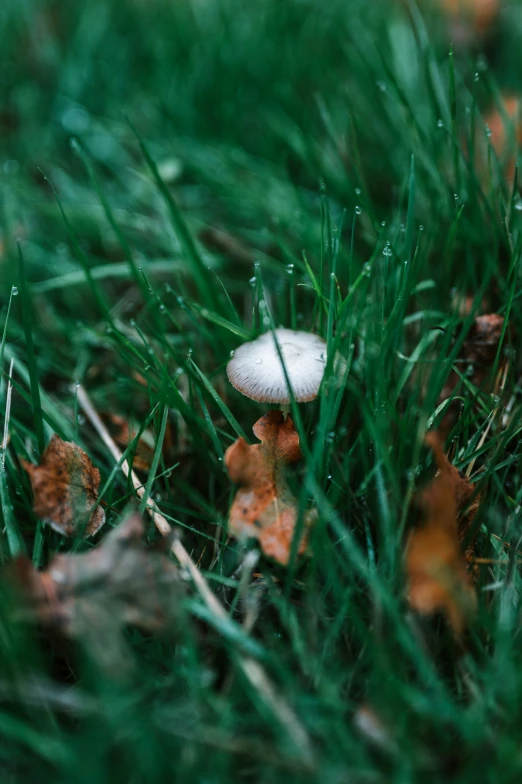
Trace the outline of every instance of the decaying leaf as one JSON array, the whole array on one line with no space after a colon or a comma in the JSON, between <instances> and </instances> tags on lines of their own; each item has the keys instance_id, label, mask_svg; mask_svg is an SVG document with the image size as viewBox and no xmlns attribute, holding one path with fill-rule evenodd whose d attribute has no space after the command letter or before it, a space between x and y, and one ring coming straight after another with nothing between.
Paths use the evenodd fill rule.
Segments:
<instances>
[{"instance_id":1,"label":"decaying leaf","mask_svg":"<svg viewBox=\"0 0 522 784\"><path fill-rule=\"evenodd\" d=\"M484 387L496 356L503 328L504 318L494 313L478 316L472 326L459 354L459 361L462 372L466 372L470 382L479 389ZM447 408L440 426L441 433L445 436L450 432L458 417L459 403L452 403ZM458 374L452 370L445 385L440 394L439 403L451 397L458 385L462 383Z\"/></svg>"},{"instance_id":2,"label":"decaying leaf","mask_svg":"<svg viewBox=\"0 0 522 784\"><path fill-rule=\"evenodd\" d=\"M460 44L469 44L477 34L484 34L489 30L498 15L500 4L499 0L441 0L442 7L451 24L451 32L454 40Z\"/></svg>"},{"instance_id":3,"label":"decaying leaf","mask_svg":"<svg viewBox=\"0 0 522 784\"><path fill-rule=\"evenodd\" d=\"M10 572L21 592L25 619L58 631L67 637L81 640L98 659L116 654L124 626L132 625L151 632L162 628L168 616L176 610L181 588L178 570L163 553L146 550L142 542L144 527L140 514L134 513L109 533L99 545L86 553L57 555L45 571L36 571L28 557L23 556L11 564Z\"/></svg>"},{"instance_id":4,"label":"decaying leaf","mask_svg":"<svg viewBox=\"0 0 522 784\"><path fill-rule=\"evenodd\" d=\"M252 430L262 443L250 446L240 437L225 453L225 461L231 480L240 486L229 514L229 532L238 539L257 538L264 553L282 564L288 563L297 516L297 501L289 489L285 474L285 467L302 459L298 435L290 416L285 419L281 411L272 411L257 421ZM299 544L298 551L301 555L308 545L305 533ZM305 521L305 529L312 521L309 514Z\"/></svg>"},{"instance_id":5,"label":"decaying leaf","mask_svg":"<svg viewBox=\"0 0 522 784\"><path fill-rule=\"evenodd\" d=\"M64 441L58 436L54 435L45 450L40 465L35 465L21 458L21 462L30 477L34 498L34 511L39 518L60 533L71 536L78 532L88 536L94 535L105 522L105 513L100 505L91 511L97 500L100 477L98 469L93 466L87 454L76 443Z\"/></svg>"},{"instance_id":6,"label":"decaying leaf","mask_svg":"<svg viewBox=\"0 0 522 784\"><path fill-rule=\"evenodd\" d=\"M473 487L449 461L444 453L439 435L431 432L426 440L433 450L439 471L434 479L420 494L419 501L426 515L424 525L412 532L406 547L406 567L408 579L408 596L411 607L422 614L430 614L439 611L444 613L457 636L461 636L466 620L476 608L476 596L462 549L462 537L471 524L478 505L478 500L471 506L466 516L459 521L458 512L467 506L473 494Z\"/></svg>"},{"instance_id":7,"label":"decaying leaf","mask_svg":"<svg viewBox=\"0 0 522 784\"><path fill-rule=\"evenodd\" d=\"M116 444L124 449L136 438L137 433L131 429L128 421L119 414L109 413L103 417ZM154 454L154 440L149 431L145 431L138 440L133 454L132 465L133 469L144 473L149 472ZM168 428L165 435L167 436Z\"/></svg>"},{"instance_id":8,"label":"decaying leaf","mask_svg":"<svg viewBox=\"0 0 522 784\"><path fill-rule=\"evenodd\" d=\"M517 152L522 139L522 119L521 115L522 103L521 97L516 95L503 95L501 110L495 107L488 112L484 118L485 124L489 130L489 142L503 168L503 172L508 185L510 188L514 180ZM480 150L480 144L486 148L483 152L484 162L484 180L489 174L489 168L487 164L487 147L484 143L483 135L478 140Z\"/></svg>"}]
</instances>

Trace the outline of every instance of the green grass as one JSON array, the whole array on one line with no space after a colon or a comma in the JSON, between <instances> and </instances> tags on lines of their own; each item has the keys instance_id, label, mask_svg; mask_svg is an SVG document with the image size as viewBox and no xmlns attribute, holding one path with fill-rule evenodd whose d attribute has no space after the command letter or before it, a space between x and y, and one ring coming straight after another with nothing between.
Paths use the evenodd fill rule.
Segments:
<instances>
[{"instance_id":1,"label":"green grass","mask_svg":"<svg viewBox=\"0 0 522 784\"><path fill-rule=\"evenodd\" d=\"M226 782L508 782L522 776L520 737L522 678L520 546L522 485L520 369L522 202L489 144L483 117L504 92L522 92L522 6L505 0L499 22L484 41L459 49L436 12L397 2L282 0L119 0L27 0L3 5L0 29L3 95L0 117L3 174L1 183L2 407L5 411L9 365L14 360L9 447L0 468L3 561L23 547L41 567L55 554L93 546L62 539L34 517L29 481L17 458L36 459L53 431L79 442L99 468L108 523L96 540L121 519L134 492L76 402L76 381L86 389L100 414L116 413L154 434L154 466L145 487L182 540L230 617L218 620L189 583L179 627L159 636L127 630L127 655L137 666L116 680L78 644L68 645L13 620L12 600L3 587L0 605L0 779L7 782ZM251 579L241 568L247 551L226 536L226 515L234 492L222 463L226 448L268 410L233 391L224 372L231 350L275 324L319 332L348 359L349 371L340 390L327 380L317 401L294 408L306 458L290 477L303 511L313 504L320 514L311 536L311 555L284 570L260 557ZM477 555L503 562L479 566L479 611L461 648L441 621L419 622L405 605L402 555L416 489L432 474L432 460L422 443L426 429L441 420L440 393L453 366L461 373L462 412L448 442L460 470L482 471ZM458 352L484 300L486 311L503 314L509 323L491 377L510 359L501 399L470 384ZM308 737L306 753L238 666L242 654L258 661ZM387 726L387 742L377 743L357 729L354 718L360 705L370 704ZM458 316L457 298L474 296L471 316ZM483 444L479 441L494 411L500 412ZM147 538L153 544L159 537L148 519ZM251 631L241 628L251 611L256 617Z\"/></svg>"}]
</instances>

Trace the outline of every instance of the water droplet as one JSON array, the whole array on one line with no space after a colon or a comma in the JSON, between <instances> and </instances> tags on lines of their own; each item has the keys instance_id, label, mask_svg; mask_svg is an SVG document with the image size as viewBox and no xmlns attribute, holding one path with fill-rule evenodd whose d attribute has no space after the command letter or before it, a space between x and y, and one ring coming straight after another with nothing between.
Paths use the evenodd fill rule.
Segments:
<instances>
[{"instance_id":1,"label":"water droplet","mask_svg":"<svg viewBox=\"0 0 522 784\"><path fill-rule=\"evenodd\" d=\"M141 266L139 266L138 269L139 272L143 272L143 267Z\"/></svg>"},{"instance_id":2,"label":"water droplet","mask_svg":"<svg viewBox=\"0 0 522 784\"><path fill-rule=\"evenodd\" d=\"M76 388L79 388L80 386L80 382L78 379L75 383Z\"/></svg>"},{"instance_id":3,"label":"water droplet","mask_svg":"<svg viewBox=\"0 0 522 784\"><path fill-rule=\"evenodd\" d=\"M460 197L459 198L459 194L455 193L454 196L454 200L457 201L458 201Z\"/></svg>"},{"instance_id":4,"label":"water droplet","mask_svg":"<svg viewBox=\"0 0 522 784\"><path fill-rule=\"evenodd\" d=\"M18 293L18 288L15 286L13 286L11 291L12 295L13 296L17 296L19 292Z\"/></svg>"},{"instance_id":5,"label":"water droplet","mask_svg":"<svg viewBox=\"0 0 522 784\"><path fill-rule=\"evenodd\" d=\"M381 223L381 227L383 227L383 229L386 225L386 221L382 221Z\"/></svg>"},{"instance_id":6,"label":"water droplet","mask_svg":"<svg viewBox=\"0 0 522 784\"><path fill-rule=\"evenodd\" d=\"M293 263L289 263L286 268L288 273L290 274L293 272L294 268L294 264Z\"/></svg>"},{"instance_id":7,"label":"water droplet","mask_svg":"<svg viewBox=\"0 0 522 784\"><path fill-rule=\"evenodd\" d=\"M419 231L424 231L424 226L422 225L419 226Z\"/></svg>"},{"instance_id":8,"label":"water droplet","mask_svg":"<svg viewBox=\"0 0 522 784\"><path fill-rule=\"evenodd\" d=\"M369 263L366 263L363 268L363 273L366 277L370 276L371 271L371 267Z\"/></svg>"},{"instance_id":9,"label":"water droplet","mask_svg":"<svg viewBox=\"0 0 522 784\"><path fill-rule=\"evenodd\" d=\"M159 308L160 312L165 313L167 309L165 305L163 304L161 304Z\"/></svg>"},{"instance_id":10,"label":"water droplet","mask_svg":"<svg viewBox=\"0 0 522 784\"><path fill-rule=\"evenodd\" d=\"M330 278L333 280L335 280L336 276L334 272L331 272L330 274Z\"/></svg>"},{"instance_id":11,"label":"water droplet","mask_svg":"<svg viewBox=\"0 0 522 784\"><path fill-rule=\"evenodd\" d=\"M515 209L518 211L522 211L522 198L521 200L519 196L518 198L515 202Z\"/></svg>"},{"instance_id":12,"label":"water droplet","mask_svg":"<svg viewBox=\"0 0 522 784\"><path fill-rule=\"evenodd\" d=\"M261 360L263 359L256 359L254 364L261 365L263 361Z\"/></svg>"},{"instance_id":13,"label":"water droplet","mask_svg":"<svg viewBox=\"0 0 522 784\"><path fill-rule=\"evenodd\" d=\"M444 126L444 124L442 119L439 119L437 122L437 127L439 128L443 128Z\"/></svg>"},{"instance_id":14,"label":"water droplet","mask_svg":"<svg viewBox=\"0 0 522 784\"><path fill-rule=\"evenodd\" d=\"M255 287L256 283L256 277L251 277L249 280L250 285L253 287Z\"/></svg>"},{"instance_id":15,"label":"water droplet","mask_svg":"<svg viewBox=\"0 0 522 784\"><path fill-rule=\"evenodd\" d=\"M385 92L387 88L386 84L382 81L378 81L377 84L378 87L381 92Z\"/></svg>"},{"instance_id":16,"label":"water droplet","mask_svg":"<svg viewBox=\"0 0 522 784\"><path fill-rule=\"evenodd\" d=\"M254 262L254 266L255 268L259 268L260 266L260 261L258 260Z\"/></svg>"},{"instance_id":17,"label":"water droplet","mask_svg":"<svg viewBox=\"0 0 522 784\"><path fill-rule=\"evenodd\" d=\"M355 188L355 193L356 195L360 195L361 193L361 189L359 188Z\"/></svg>"},{"instance_id":18,"label":"water droplet","mask_svg":"<svg viewBox=\"0 0 522 784\"><path fill-rule=\"evenodd\" d=\"M3 168L5 173L9 175L12 175L17 173L20 167L19 162L13 159L11 159L4 162Z\"/></svg>"},{"instance_id":19,"label":"water droplet","mask_svg":"<svg viewBox=\"0 0 522 784\"><path fill-rule=\"evenodd\" d=\"M477 82L479 81L480 77L479 73L477 71L474 75L474 81Z\"/></svg>"},{"instance_id":20,"label":"water droplet","mask_svg":"<svg viewBox=\"0 0 522 784\"><path fill-rule=\"evenodd\" d=\"M388 257L393 255L393 253L391 249L387 244L383 249L383 251L382 251L384 256Z\"/></svg>"},{"instance_id":21,"label":"water droplet","mask_svg":"<svg viewBox=\"0 0 522 784\"><path fill-rule=\"evenodd\" d=\"M266 326L270 326L270 318L269 316L265 316L263 319L263 325Z\"/></svg>"},{"instance_id":22,"label":"water droplet","mask_svg":"<svg viewBox=\"0 0 522 784\"><path fill-rule=\"evenodd\" d=\"M179 296L175 299L177 299L177 303L182 307L186 306L185 305L185 302L183 297L181 296Z\"/></svg>"},{"instance_id":23,"label":"water droplet","mask_svg":"<svg viewBox=\"0 0 522 784\"><path fill-rule=\"evenodd\" d=\"M206 318L209 316L209 312L208 309L204 308L202 308L200 312L203 317Z\"/></svg>"},{"instance_id":24,"label":"water droplet","mask_svg":"<svg viewBox=\"0 0 522 784\"><path fill-rule=\"evenodd\" d=\"M358 205L355 208L355 212L358 216L359 215L362 213L362 207Z\"/></svg>"},{"instance_id":25,"label":"water droplet","mask_svg":"<svg viewBox=\"0 0 522 784\"><path fill-rule=\"evenodd\" d=\"M235 351L233 350L231 350L229 355L231 358L235 355Z\"/></svg>"}]
</instances>

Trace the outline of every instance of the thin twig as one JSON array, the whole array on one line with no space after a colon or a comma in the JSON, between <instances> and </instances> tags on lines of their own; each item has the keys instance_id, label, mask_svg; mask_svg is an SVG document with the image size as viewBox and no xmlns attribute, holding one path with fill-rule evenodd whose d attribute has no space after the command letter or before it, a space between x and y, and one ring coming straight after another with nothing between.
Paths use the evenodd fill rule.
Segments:
<instances>
[{"instance_id":1,"label":"thin twig","mask_svg":"<svg viewBox=\"0 0 522 784\"><path fill-rule=\"evenodd\" d=\"M238 654L238 662L245 676L277 718L303 756L304 763L312 767L313 763L310 740L305 729L301 724L293 711L280 696L259 662L250 657ZM137 496L141 501L145 495L145 489L137 476L131 469L127 460L122 460L122 455L94 407L87 393L82 387L78 387L77 392L78 403L99 435L116 462L121 463L121 468L126 477L130 476ZM229 621L227 612L213 593L180 540L176 538L172 541L171 549L179 564L186 569L201 597L210 611L216 618ZM171 534L171 526L159 510L156 504L149 496L145 500L146 508L159 532L164 536Z\"/></svg>"},{"instance_id":2,"label":"thin twig","mask_svg":"<svg viewBox=\"0 0 522 784\"><path fill-rule=\"evenodd\" d=\"M2 443L2 459L5 459L5 453L7 449L9 438L9 428L12 393L13 387L12 382L12 378L14 359L12 358L10 363L8 384L6 396L6 403L3 438Z\"/></svg>"}]
</instances>

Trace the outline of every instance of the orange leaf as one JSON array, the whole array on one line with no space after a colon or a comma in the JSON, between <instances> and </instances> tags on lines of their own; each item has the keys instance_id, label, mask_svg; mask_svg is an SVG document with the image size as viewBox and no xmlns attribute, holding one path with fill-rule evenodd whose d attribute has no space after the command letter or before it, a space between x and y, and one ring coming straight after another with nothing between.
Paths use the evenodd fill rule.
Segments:
<instances>
[{"instance_id":1,"label":"orange leaf","mask_svg":"<svg viewBox=\"0 0 522 784\"><path fill-rule=\"evenodd\" d=\"M86 453L76 443L63 441L59 436L54 435L48 445L38 466L22 459L21 462L30 477L34 497L34 511L39 518L60 533L71 536L78 532L91 536L95 534L105 522L105 511L99 506L91 512L97 500L100 477L98 469L94 467Z\"/></svg>"},{"instance_id":2,"label":"orange leaf","mask_svg":"<svg viewBox=\"0 0 522 784\"><path fill-rule=\"evenodd\" d=\"M457 636L462 634L466 620L476 607L476 597L461 545L461 532L458 519L458 511L466 505L473 493L472 486L449 461L443 451L440 437L435 433L430 433L426 440L433 450L439 470L436 476L420 495L419 501L426 514L426 519L423 525L411 533L406 549L406 567L408 579L408 596L411 607L419 613L430 614L439 611L444 613Z\"/></svg>"},{"instance_id":3,"label":"orange leaf","mask_svg":"<svg viewBox=\"0 0 522 784\"><path fill-rule=\"evenodd\" d=\"M443 7L448 16L455 21L466 23L472 28L478 32L483 33L490 27L498 13L499 9L499 0L442 0Z\"/></svg>"},{"instance_id":4,"label":"orange leaf","mask_svg":"<svg viewBox=\"0 0 522 784\"><path fill-rule=\"evenodd\" d=\"M281 411L272 411L257 421L253 428L254 433L262 443L250 446L240 437L225 453L225 461L231 480L240 486L229 513L229 531L235 538L244 539L250 537L257 538L265 554L282 564L288 563L297 516L297 501L287 485L285 467L302 459L298 435L290 416L285 419ZM308 545L304 534L299 544L298 553L302 554ZM309 514L305 523L311 522Z\"/></svg>"}]
</instances>

